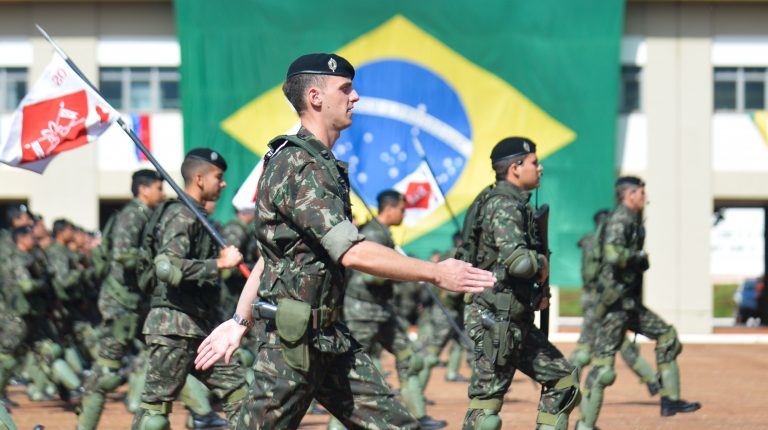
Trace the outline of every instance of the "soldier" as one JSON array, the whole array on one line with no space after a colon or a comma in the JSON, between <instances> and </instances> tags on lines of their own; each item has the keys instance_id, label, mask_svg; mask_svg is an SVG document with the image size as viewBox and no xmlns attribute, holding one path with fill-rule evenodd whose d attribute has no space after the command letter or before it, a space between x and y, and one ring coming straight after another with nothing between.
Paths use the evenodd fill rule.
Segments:
<instances>
[{"instance_id":1,"label":"soldier","mask_svg":"<svg viewBox=\"0 0 768 430\"><path fill-rule=\"evenodd\" d=\"M656 340L656 359L661 381L661 416L670 416L680 412L693 412L702 406L697 402L687 402L680 399L680 380L676 357L683 350L674 328L642 304L642 275L649 267L648 256L643 248L645 235L642 214L646 201L644 183L639 177L625 176L616 180L616 192L617 206L606 220L598 282L598 302L595 313L600 320L596 335L593 364L585 382L584 399L581 405L581 413L576 429L594 429L602 403L604 389L615 381L616 373L614 369L615 355L625 340L625 334L628 329Z\"/></svg>"},{"instance_id":2,"label":"soldier","mask_svg":"<svg viewBox=\"0 0 768 430\"><path fill-rule=\"evenodd\" d=\"M531 191L539 187L543 168L538 161L535 144L527 138L509 137L497 143L491 153L491 162L496 175L496 183L483 190L468 209L462 236L464 242L457 253L457 257L492 270L498 280L495 287L469 299L465 311L465 323L470 337L474 342L473 373L469 387L470 404L464 422L464 429L497 430L501 428L500 410L517 368L543 386L536 419L537 429L567 429L569 413L580 401L577 371L547 339L545 334L534 325L534 311L549 307L549 291L539 292L538 286L549 277L549 263L533 220L533 211L528 202Z\"/></svg>"},{"instance_id":3,"label":"soldier","mask_svg":"<svg viewBox=\"0 0 768 430\"><path fill-rule=\"evenodd\" d=\"M580 376L583 368L591 362L595 335L600 322L595 314L597 303L597 282L600 259L601 242L604 235L604 222L610 211L603 209L594 214L595 231L586 234L579 240L578 245L582 251L582 266L581 270L583 283L582 301L583 319L580 335L575 348L569 360L578 368ZM640 354L638 345L626 337L620 349L621 356L630 368L640 379L646 385L651 396L657 395L660 388L657 374Z\"/></svg>"},{"instance_id":4,"label":"soldier","mask_svg":"<svg viewBox=\"0 0 768 430\"><path fill-rule=\"evenodd\" d=\"M661 384L661 416L670 416L680 412L693 412L702 407L698 402L687 402L680 399L680 375L676 358L683 349L675 329L642 304L643 273L649 268L648 255L643 248L645 237L642 214L645 204L645 184L640 178L633 176L623 176L616 180L616 207L605 222L597 291L598 296L595 314L600 321L595 338L595 347L592 367L585 382L584 399L581 403L581 415L577 424L577 429L593 429L597 420L603 400L603 391L616 380L616 372L613 367L616 353L625 341L625 334L628 329L656 340L656 363L659 371Z\"/></svg>"},{"instance_id":5,"label":"soldier","mask_svg":"<svg viewBox=\"0 0 768 430\"><path fill-rule=\"evenodd\" d=\"M32 254L35 244L31 225L15 228L13 235L15 244L8 259L3 265L4 294L6 303L15 325L4 328L11 330L13 338L24 335L26 344L30 346L36 360L31 374L34 384L30 391L39 390L36 394L41 395L45 387L51 381L59 386L62 393L79 388L81 381L64 359L56 326L47 316L54 310L54 296L40 261L35 259ZM18 345L14 342L9 351L18 351ZM5 360L4 367L12 369L13 365ZM23 325L16 325L20 320ZM7 343L13 340L6 339Z\"/></svg>"},{"instance_id":6,"label":"soldier","mask_svg":"<svg viewBox=\"0 0 768 430\"><path fill-rule=\"evenodd\" d=\"M181 390L190 371L220 398L224 399L224 407L231 427L235 426L241 401L246 393L244 369L235 364L221 364L206 372L196 372L193 368L194 353L203 338L212 330L218 319L215 311L220 294L219 285L221 271L235 268L242 260L242 254L233 246L222 248L218 256L215 243L191 210L180 201L172 201L164 206L153 232L157 283L153 291L149 311L143 329L149 351L146 381L141 398L142 402L133 422L133 429L150 430L165 428L169 423L167 416L171 410L172 403ZM187 153L180 169L185 183L184 191L204 214L204 202L218 200L221 190L227 185L222 176L228 165L221 155L207 148L197 148Z\"/></svg>"},{"instance_id":7,"label":"soldier","mask_svg":"<svg viewBox=\"0 0 768 430\"><path fill-rule=\"evenodd\" d=\"M259 185L256 218L261 260L246 284L233 319L222 324L202 343L195 364L204 370L223 357L228 361L254 317L260 344L255 365L255 378L241 412L240 428L290 429L298 426L313 397L349 428L401 429L418 427L418 423L395 398L382 376L339 318L345 287L345 267L381 277L406 281L426 281L454 291L479 292L493 283L491 274L456 260L447 260L437 264L406 257L386 247L365 239L352 224L348 181L345 165L334 158L331 150L341 131L351 125L352 110L359 97L351 85L355 70L346 59L334 54L310 54L298 58L289 67L283 91L299 115L302 126L296 135L278 137L272 141ZM251 304L257 296L265 301L258 304L259 314L252 314ZM276 304L276 318L272 319L268 311Z\"/></svg>"},{"instance_id":8,"label":"soldier","mask_svg":"<svg viewBox=\"0 0 768 430\"><path fill-rule=\"evenodd\" d=\"M93 367L93 371L85 383L86 393L83 399L78 421L78 429L96 429L102 411L107 393L114 391L123 381L118 373L121 367L121 359L130 351L131 343L137 334L138 324L146 313L145 306L144 293L139 286L139 275L136 271L136 263L140 255L141 235L153 209L165 199L162 185L163 179L156 171L146 169L135 172L132 176L131 191L134 198L127 204L109 221L104 233L104 248L106 264L110 267L103 269L107 272L99 294L98 304L102 319L99 328L98 354Z\"/></svg>"},{"instance_id":9,"label":"soldier","mask_svg":"<svg viewBox=\"0 0 768 430\"><path fill-rule=\"evenodd\" d=\"M395 356L395 364L399 379L401 396L410 413L418 419L421 429L435 429L445 427L447 422L435 420L426 413L426 406L418 376L419 371L423 364L423 358L417 355L405 331L397 321L397 315L393 309L394 281L370 275L357 271L352 271L347 286L344 302L344 319L348 326L351 334L361 345L364 352L373 358L379 355L374 349L379 345ZM395 248L389 228L402 224L405 212L405 197L395 190L385 190L377 195L378 215L359 229L367 240L383 245L391 249Z\"/></svg>"}]
</instances>

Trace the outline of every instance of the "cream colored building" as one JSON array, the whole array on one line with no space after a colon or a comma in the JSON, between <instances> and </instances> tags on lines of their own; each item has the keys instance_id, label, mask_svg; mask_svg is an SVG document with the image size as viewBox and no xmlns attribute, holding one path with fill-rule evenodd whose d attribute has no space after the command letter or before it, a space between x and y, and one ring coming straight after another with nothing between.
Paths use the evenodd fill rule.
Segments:
<instances>
[{"instance_id":1,"label":"cream colored building","mask_svg":"<svg viewBox=\"0 0 768 430\"><path fill-rule=\"evenodd\" d=\"M646 177L650 202L646 215L651 268L646 277L645 302L684 333L710 333L713 323L710 257L710 234L715 206L746 205L761 207L768 204L768 146L760 130L759 111L768 110L768 1L627 1L621 56L625 88L617 136L617 170ZM180 61L171 1L98 1L24 2L0 0L0 59L0 85L17 69L24 69L30 86L50 59L51 49L35 30L34 23L44 26L95 83L111 75L113 89L121 94L124 112L136 110L147 114L153 150L169 171L177 171L183 152L181 113L165 92L173 90L173 73ZM94 229L106 210L129 197L129 174L140 166L129 140L117 130L112 130L97 143L59 156L43 176L0 165L0 202L26 201L49 221L62 215ZM0 105L0 138L4 136L10 116L6 105Z\"/></svg>"}]
</instances>

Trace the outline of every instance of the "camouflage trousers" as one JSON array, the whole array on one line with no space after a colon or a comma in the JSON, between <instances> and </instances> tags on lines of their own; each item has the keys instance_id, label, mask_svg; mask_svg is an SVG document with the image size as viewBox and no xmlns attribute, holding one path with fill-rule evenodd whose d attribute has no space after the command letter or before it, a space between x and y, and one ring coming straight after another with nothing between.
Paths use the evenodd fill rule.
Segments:
<instances>
[{"instance_id":1,"label":"camouflage trousers","mask_svg":"<svg viewBox=\"0 0 768 430\"><path fill-rule=\"evenodd\" d=\"M349 429L416 429L419 425L402 404L395 400L394 395L368 354L355 342L350 350L341 354L323 353L310 346L310 366L307 372L299 371L287 365L282 355L279 338L274 330L264 330L264 324L259 322L253 329L261 333L261 340L254 367L255 381L250 385L247 397L243 400L238 429L296 429L314 398Z\"/></svg>"},{"instance_id":2,"label":"camouflage trousers","mask_svg":"<svg viewBox=\"0 0 768 430\"><path fill-rule=\"evenodd\" d=\"M128 352L131 344L138 334L138 331L141 326L142 315L146 315L146 310L132 309L120 304L117 300L103 293L99 300L99 309L103 318L97 330L99 334L98 345L98 356L104 359L115 361L120 361Z\"/></svg>"},{"instance_id":3,"label":"camouflage trousers","mask_svg":"<svg viewBox=\"0 0 768 430\"><path fill-rule=\"evenodd\" d=\"M467 304L465 311L465 321L469 337L473 340L475 347L472 365L473 371L468 391L470 400L493 400L502 402L517 369L544 386L539 402L538 410L550 414L556 414L560 412L562 404L566 403L572 392L568 388L560 390L554 389L555 384L572 373L575 369L562 354L532 322L510 322L509 330L514 332L511 358L503 365L499 365L486 355L485 340L486 329L482 325L481 320L483 313L490 314L486 308L476 303ZM479 415L477 409L469 408L464 421L464 429L474 429Z\"/></svg>"},{"instance_id":4,"label":"camouflage trousers","mask_svg":"<svg viewBox=\"0 0 768 430\"><path fill-rule=\"evenodd\" d=\"M463 327L463 302L459 302L455 304L445 307L448 311L448 316L437 304L433 304L430 310L432 325L432 332L426 342L426 346L429 352L438 355L451 339L458 341L458 336L454 331L450 323L449 318L454 320L459 327Z\"/></svg>"},{"instance_id":5,"label":"camouflage trousers","mask_svg":"<svg viewBox=\"0 0 768 430\"><path fill-rule=\"evenodd\" d=\"M224 408L233 429L237 419L242 398L236 398L239 392L245 393L245 373L243 368L233 361L230 365L220 361L206 371L198 371L194 369L194 359L197 354L196 350L203 339L178 336L146 335L148 358L146 380L141 398L142 403L155 404L174 401L186 382L186 377L190 373L210 389L213 394L225 401ZM134 419L134 427L139 423Z\"/></svg>"},{"instance_id":6,"label":"camouflage trousers","mask_svg":"<svg viewBox=\"0 0 768 430\"><path fill-rule=\"evenodd\" d=\"M651 339L657 340L661 336L669 333L673 328L652 311L632 299L632 303L628 303L623 309L609 311L599 322L594 345L594 356L598 358L612 358L621 348L625 340L627 330L631 330L637 334L641 334ZM674 360L679 351L676 345L657 342L656 349L656 358L657 364L668 363Z\"/></svg>"},{"instance_id":7,"label":"camouflage trousers","mask_svg":"<svg viewBox=\"0 0 768 430\"><path fill-rule=\"evenodd\" d=\"M366 316L371 314L363 311L370 307L384 308L385 306L369 302L365 302L347 297L345 301L344 313L347 326L351 334L361 345L364 353L375 358L380 352L380 347L394 355L396 359L395 364L399 379L403 381L407 378L410 364L410 357L413 351L406 333L398 322L394 313L381 310L380 314L389 315L385 320L372 320Z\"/></svg>"}]
</instances>

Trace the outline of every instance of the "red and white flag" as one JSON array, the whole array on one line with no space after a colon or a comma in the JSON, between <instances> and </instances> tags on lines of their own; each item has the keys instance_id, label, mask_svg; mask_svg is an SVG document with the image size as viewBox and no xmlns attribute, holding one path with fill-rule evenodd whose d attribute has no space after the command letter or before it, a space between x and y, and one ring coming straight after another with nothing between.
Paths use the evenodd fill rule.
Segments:
<instances>
[{"instance_id":1,"label":"red and white flag","mask_svg":"<svg viewBox=\"0 0 768 430\"><path fill-rule=\"evenodd\" d=\"M422 161L416 170L415 170L392 187L404 195L406 203L406 208L405 217L403 221L406 226L414 226L431 213L445 203L445 198L441 192L440 188L426 162Z\"/></svg>"},{"instance_id":2,"label":"red and white flag","mask_svg":"<svg viewBox=\"0 0 768 430\"><path fill-rule=\"evenodd\" d=\"M41 76L21 102L14 114L7 140L0 143L0 162L10 165L41 173L56 154L79 147L93 141L106 130L120 115L72 69L60 55L55 54Z\"/></svg>"}]
</instances>

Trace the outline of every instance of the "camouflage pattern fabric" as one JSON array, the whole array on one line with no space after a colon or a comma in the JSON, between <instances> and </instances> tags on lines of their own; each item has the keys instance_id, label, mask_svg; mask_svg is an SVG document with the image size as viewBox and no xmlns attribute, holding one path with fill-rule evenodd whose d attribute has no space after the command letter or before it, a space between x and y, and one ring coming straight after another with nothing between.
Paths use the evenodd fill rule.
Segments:
<instances>
[{"instance_id":1,"label":"camouflage pattern fabric","mask_svg":"<svg viewBox=\"0 0 768 430\"><path fill-rule=\"evenodd\" d=\"M241 292L246 280L239 270L235 269L230 269L222 273L222 284L219 309L220 309L219 320L224 321L230 318L234 312ZM234 219L225 224L221 232L227 243L233 245L239 249L243 255L245 264L249 267L253 267L255 259L246 257L246 251L253 236L249 230L248 226L238 219Z\"/></svg>"},{"instance_id":2,"label":"camouflage pattern fabric","mask_svg":"<svg viewBox=\"0 0 768 430\"><path fill-rule=\"evenodd\" d=\"M532 262L534 274L528 279L519 278L510 273L509 262L514 252L534 252L540 243L533 219L533 210L528 203L529 193L505 181L497 181L494 192L496 196L488 199L476 215L486 221L480 234L476 266L488 265L498 280L495 287L473 297L473 302L466 306L464 316L466 328L475 345L473 361L473 372L468 392L471 400L503 400L516 368L543 385L538 411L553 414L557 414L573 393L568 389L554 389L555 384L572 373L574 368L538 328L533 325L534 315L532 299L536 294L534 290L534 278L539 270L538 261L544 257L536 253L536 261ZM499 338L508 340L508 345L493 349L497 357L488 357L490 346L485 344L497 329L489 330L482 326L481 319L483 314L495 321L495 325L502 327L508 323L506 332L497 334ZM470 408L465 416L464 429L473 429L483 410ZM507 358L500 364L502 356Z\"/></svg>"},{"instance_id":3,"label":"camouflage pattern fabric","mask_svg":"<svg viewBox=\"0 0 768 430\"><path fill-rule=\"evenodd\" d=\"M181 280L178 286L169 285L159 280L152 294L151 307L143 328L149 353L146 380L141 398L143 404L155 404L159 402L169 402L176 398L185 382L187 374L191 373L222 399L231 424L236 423L241 399L232 394L245 389L245 371L234 361L229 365L218 364L205 372L194 371L194 359L197 347L218 321L218 314L209 310L217 307L219 295L219 273L216 267L216 258L218 251L215 244L191 210L180 202L173 202L166 207L158 222L155 233L157 247L155 255L167 255L181 272ZM135 429L146 411L142 406L133 423ZM200 212L205 213L203 207L199 206Z\"/></svg>"},{"instance_id":4,"label":"camouflage pattern fabric","mask_svg":"<svg viewBox=\"0 0 768 430\"><path fill-rule=\"evenodd\" d=\"M351 246L363 239L351 222L351 212L346 164L336 161L331 151L303 127L294 137L285 136L273 140L259 187L256 211L256 230L265 267L259 290L259 298L275 303L284 297L306 302L313 308L335 309L341 306L345 289L345 271L338 261ZM284 347L272 327L269 332L260 320L254 332L263 333L255 364L255 378L243 407L240 425L244 428L296 428L314 397L349 428L417 428L416 420L394 398L389 388L369 357L352 338L344 325L339 320L309 333L309 372L297 371L286 363L281 351Z\"/></svg>"},{"instance_id":5,"label":"camouflage pattern fabric","mask_svg":"<svg viewBox=\"0 0 768 430\"><path fill-rule=\"evenodd\" d=\"M235 428L260 429L297 429L313 398L314 398L349 429L417 429L418 424L401 403L397 401L383 377L376 369L369 355L365 354L356 342L351 349L342 354L329 354L310 349L311 369L307 372L301 372L285 365L280 349L280 340L273 328L259 320L254 329L260 336L261 344L255 363L255 380L243 402L239 425Z\"/></svg>"}]
</instances>

